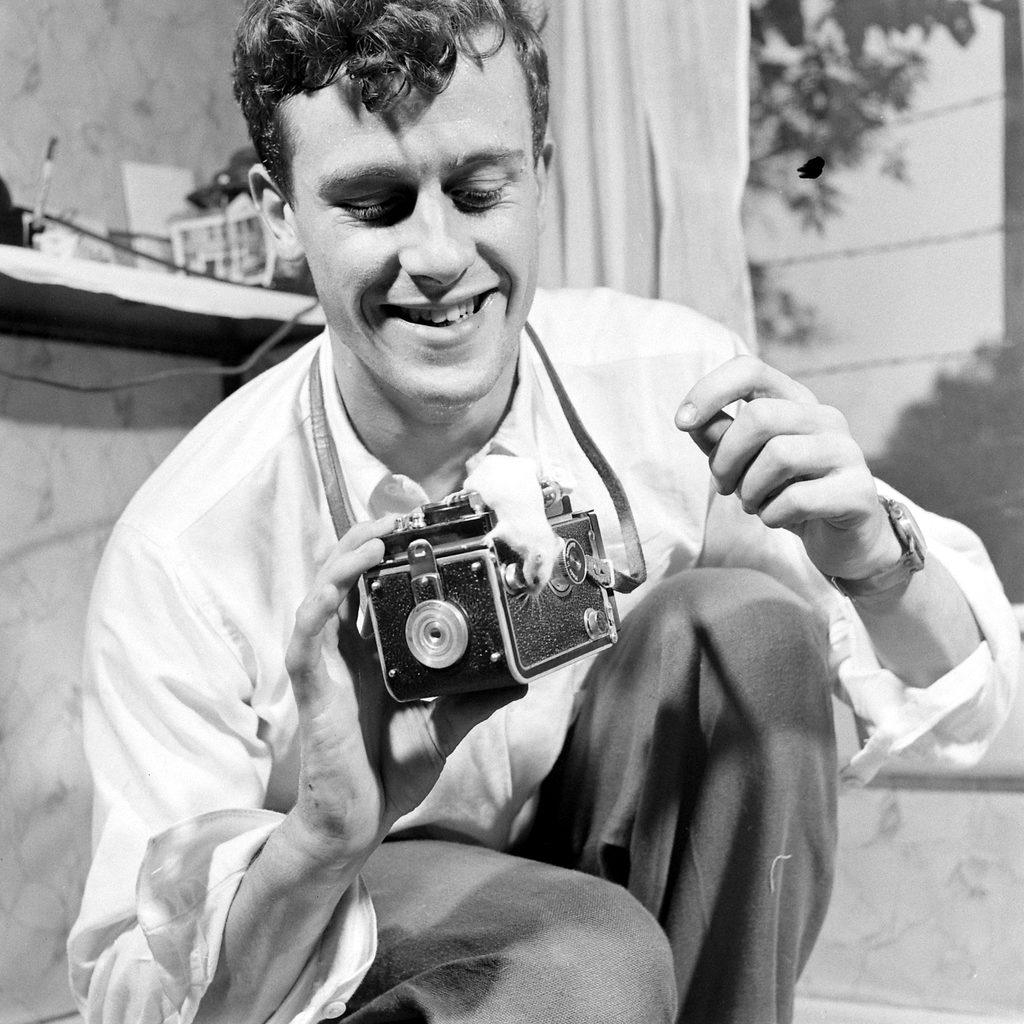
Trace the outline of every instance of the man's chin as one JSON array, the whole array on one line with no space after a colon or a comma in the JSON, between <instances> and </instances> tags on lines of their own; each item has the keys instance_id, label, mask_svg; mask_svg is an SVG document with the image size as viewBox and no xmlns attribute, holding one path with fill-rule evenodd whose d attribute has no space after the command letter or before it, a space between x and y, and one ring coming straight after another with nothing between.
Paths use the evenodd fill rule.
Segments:
<instances>
[{"instance_id":1,"label":"man's chin","mask_svg":"<svg viewBox=\"0 0 1024 1024\"><path fill-rule=\"evenodd\" d=\"M495 418L495 426L503 413L510 393L514 371L483 375L478 368L475 372L464 369L461 374L451 369L439 369L405 391L405 398L421 422L435 424L453 424L468 417L475 418L477 414Z\"/></svg>"},{"instance_id":2,"label":"man's chin","mask_svg":"<svg viewBox=\"0 0 1024 1024\"><path fill-rule=\"evenodd\" d=\"M475 392L458 392L447 389L443 391L420 392L410 396L411 404L416 411L418 419L426 423L442 424L453 423L466 416L487 397L486 393L482 394Z\"/></svg>"}]
</instances>

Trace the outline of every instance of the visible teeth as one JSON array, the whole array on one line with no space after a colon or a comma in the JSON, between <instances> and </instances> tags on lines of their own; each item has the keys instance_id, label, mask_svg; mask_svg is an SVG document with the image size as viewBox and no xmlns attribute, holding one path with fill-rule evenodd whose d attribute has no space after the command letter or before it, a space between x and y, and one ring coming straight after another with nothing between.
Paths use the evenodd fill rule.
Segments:
<instances>
[{"instance_id":1,"label":"visible teeth","mask_svg":"<svg viewBox=\"0 0 1024 1024\"><path fill-rule=\"evenodd\" d=\"M439 325L450 324L456 322L473 313L475 302L471 299L462 303L445 308L421 309L400 307L405 318L413 322Z\"/></svg>"}]
</instances>

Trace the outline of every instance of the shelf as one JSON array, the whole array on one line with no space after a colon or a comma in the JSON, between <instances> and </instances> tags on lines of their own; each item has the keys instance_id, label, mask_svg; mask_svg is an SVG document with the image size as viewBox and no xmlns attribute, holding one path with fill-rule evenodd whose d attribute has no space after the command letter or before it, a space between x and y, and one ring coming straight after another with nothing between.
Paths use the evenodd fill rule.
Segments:
<instances>
[{"instance_id":1,"label":"shelf","mask_svg":"<svg viewBox=\"0 0 1024 1024\"><path fill-rule=\"evenodd\" d=\"M206 279L71 258L59 258L30 249L0 245L0 333L208 358L229 364L241 361L274 330L313 302L309 296L218 282ZM294 341L304 341L323 330L322 312L317 308L300 319L288 337Z\"/></svg>"}]
</instances>

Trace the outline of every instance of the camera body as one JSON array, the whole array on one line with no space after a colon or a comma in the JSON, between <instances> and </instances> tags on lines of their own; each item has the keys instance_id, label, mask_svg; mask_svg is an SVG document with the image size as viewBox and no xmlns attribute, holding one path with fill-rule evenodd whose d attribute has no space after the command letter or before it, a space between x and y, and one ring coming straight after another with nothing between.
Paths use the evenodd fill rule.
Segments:
<instances>
[{"instance_id":1,"label":"camera body","mask_svg":"<svg viewBox=\"0 0 1024 1024\"><path fill-rule=\"evenodd\" d=\"M410 701L528 682L547 672L597 652L617 641L619 622L612 588L613 570L605 558L598 522L593 512L575 512L556 486L544 485L545 510L549 525L562 545L550 582L537 593L531 593L524 579L521 559L512 548L490 535L498 523L494 511L473 491L462 491L441 502L429 503L403 519L397 531L384 538L385 559L360 577L360 594L372 624L385 685L396 701Z\"/></svg>"}]
</instances>

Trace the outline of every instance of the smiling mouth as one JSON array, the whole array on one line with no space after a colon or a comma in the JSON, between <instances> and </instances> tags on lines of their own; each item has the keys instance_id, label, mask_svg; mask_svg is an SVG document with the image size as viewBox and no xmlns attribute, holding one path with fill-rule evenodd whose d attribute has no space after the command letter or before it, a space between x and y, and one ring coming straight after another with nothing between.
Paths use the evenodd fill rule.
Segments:
<instances>
[{"instance_id":1,"label":"smiling mouth","mask_svg":"<svg viewBox=\"0 0 1024 1024\"><path fill-rule=\"evenodd\" d=\"M480 311L486 301L496 290L492 289L458 303L425 307L413 307L398 305L386 305L382 307L385 315L398 318L413 324L431 327L446 327L451 326Z\"/></svg>"}]
</instances>

